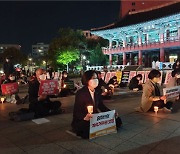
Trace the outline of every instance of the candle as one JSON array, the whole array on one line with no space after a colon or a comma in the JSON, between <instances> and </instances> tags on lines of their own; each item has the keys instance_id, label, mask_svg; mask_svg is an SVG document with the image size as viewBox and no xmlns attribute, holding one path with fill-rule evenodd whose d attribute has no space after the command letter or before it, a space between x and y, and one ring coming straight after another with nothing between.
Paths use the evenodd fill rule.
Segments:
<instances>
[{"instance_id":1,"label":"candle","mask_svg":"<svg viewBox=\"0 0 180 154\"><path fill-rule=\"evenodd\" d=\"M2 105L5 99L4 97L1 97L1 99Z\"/></svg>"},{"instance_id":2,"label":"candle","mask_svg":"<svg viewBox=\"0 0 180 154\"><path fill-rule=\"evenodd\" d=\"M107 88L106 90L105 88L105 92L108 92Z\"/></svg>"},{"instance_id":3,"label":"candle","mask_svg":"<svg viewBox=\"0 0 180 154\"><path fill-rule=\"evenodd\" d=\"M94 113L93 112L93 106L87 106L88 112L90 114Z\"/></svg>"},{"instance_id":4,"label":"candle","mask_svg":"<svg viewBox=\"0 0 180 154\"><path fill-rule=\"evenodd\" d=\"M154 106L154 110L157 115L158 109L158 107L156 106Z\"/></svg>"}]
</instances>

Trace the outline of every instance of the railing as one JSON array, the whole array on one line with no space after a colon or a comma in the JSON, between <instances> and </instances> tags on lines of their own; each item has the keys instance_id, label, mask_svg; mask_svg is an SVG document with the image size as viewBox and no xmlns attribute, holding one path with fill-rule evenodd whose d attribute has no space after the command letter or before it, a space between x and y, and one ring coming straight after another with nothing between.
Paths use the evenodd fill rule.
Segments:
<instances>
[{"instance_id":1,"label":"railing","mask_svg":"<svg viewBox=\"0 0 180 154\"><path fill-rule=\"evenodd\" d=\"M155 41L151 40L145 43L143 43L140 45L139 46L136 42L136 44L131 44L133 45L128 44L124 47L120 46L113 46L112 48L106 47L102 47L102 51L106 54L106 53L111 52L114 50L114 51L116 50L120 51L127 50L138 50L138 48L144 48L153 46L162 45L168 43L179 42L180 40L180 36L179 39L176 35L176 37L172 37L166 38L162 40Z\"/></svg>"}]
</instances>

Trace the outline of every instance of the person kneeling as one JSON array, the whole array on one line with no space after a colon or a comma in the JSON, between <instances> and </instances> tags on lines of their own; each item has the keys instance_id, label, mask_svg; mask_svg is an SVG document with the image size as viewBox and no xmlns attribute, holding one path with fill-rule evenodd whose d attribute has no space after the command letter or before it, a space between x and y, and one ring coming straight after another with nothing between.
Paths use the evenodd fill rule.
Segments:
<instances>
[{"instance_id":1,"label":"person kneeling","mask_svg":"<svg viewBox=\"0 0 180 154\"><path fill-rule=\"evenodd\" d=\"M98 81L96 72L92 70L88 71L87 71L83 74L82 81L83 85L86 85L82 88L76 93L75 100L74 108L73 113L73 118L71 126L72 126L73 132L75 132L77 136L81 136L83 138L89 138L90 120L92 118L92 114L88 114L87 106L91 105L92 107L93 105L93 113L98 113L99 109L101 112L105 112L110 111L103 103L100 95L95 89L98 85ZM121 126L122 123L120 118L118 117L116 120L116 124L117 128Z\"/></svg>"},{"instance_id":2,"label":"person kneeling","mask_svg":"<svg viewBox=\"0 0 180 154\"><path fill-rule=\"evenodd\" d=\"M142 90L142 84L139 82L142 80L142 76L143 75L139 74L137 75L130 80L129 87L130 90Z\"/></svg>"},{"instance_id":3,"label":"person kneeling","mask_svg":"<svg viewBox=\"0 0 180 154\"><path fill-rule=\"evenodd\" d=\"M35 112L35 116L36 118L43 117L48 115L61 113L60 107L61 105L62 104L58 101L51 102L49 98L49 96L45 95L38 96L38 93L41 80L45 80L46 79L46 75L44 74L44 70L42 69L37 69L36 72L36 76L29 84L29 91L28 89L29 97L29 103L30 101L29 107L30 111L31 111Z\"/></svg>"},{"instance_id":4,"label":"person kneeling","mask_svg":"<svg viewBox=\"0 0 180 154\"><path fill-rule=\"evenodd\" d=\"M160 81L161 73L157 70L153 70L149 73L148 77L149 79L145 84L143 88L143 92L141 102L141 106L135 109L137 111L141 112L154 111L154 106L156 106L160 109L162 109L166 112L171 112L172 107L172 103L169 102L165 103L164 100L166 100L166 96L162 96L160 91L160 87L158 83Z\"/></svg>"}]
</instances>

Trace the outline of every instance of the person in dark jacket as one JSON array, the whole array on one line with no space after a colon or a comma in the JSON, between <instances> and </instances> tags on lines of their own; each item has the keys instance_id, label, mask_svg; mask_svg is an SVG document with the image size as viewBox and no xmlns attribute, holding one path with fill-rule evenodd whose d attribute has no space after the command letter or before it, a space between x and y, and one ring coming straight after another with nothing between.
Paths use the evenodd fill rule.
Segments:
<instances>
[{"instance_id":1,"label":"person in dark jacket","mask_svg":"<svg viewBox=\"0 0 180 154\"><path fill-rule=\"evenodd\" d=\"M5 74L6 79L8 79L9 75L14 73L14 71L15 71L12 63L11 62L9 57L6 57L6 61L3 65L3 70Z\"/></svg>"},{"instance_id":2,"label":"person in dark jacket","mask_svg":"<svg viewBox=\"0 0 180 154\"><path fill-rule=\"evenodd\" d=\"M130 90L137 89L138 90L142 90L142 84L139 82L142 80L142 76L143 75L139 74L137 75L130 80L129 87Z\"/></svg>"},{"instance_id":3,"label":"person in dark jacket","mask_svg":"<svg viewBox=\"0 0 180 154\"><path fill-rule=\"evenodd\" d=\"M108 86L102 78L101 76L101 72L99 71L97 71L98 78L99 82L98 86L96 88L97 94L98 92L101 96L102 94L103 99L107 99L106 98L108 99L111 98L112 92L111 88Z\"/></svg>"},{"instance_id":4,"label":"person in dark jacket","mask_svg":"<svg viewBox=\"0 0 180 154\"><path fill-rule=\"evenodd\" d=\"M83 88L82 88L76 93L75 100L74 108L73 113L73 118L72 123L71 125L73 130L77 135L82 137L83 138L89 138L90 119L91 117L92 119L92 114L89 114L87 108L87 106L92 105L93 107L93 113L98 113L99 109L102 112L110 111L110 109L105 106L102 101L101 97L95 90L95 89L98 85L98 81L96 72L92 70L89 70L84 73L82 78L82 82L84 86ZM119 128L121 124L122 124L120 118L117 118L120 120L116 123Z\"/></svg>"},{"instance_id":5,"label":"person in dark jacket","mask_svg":"<svg viewBox=\"0 0 180 154\"><path fill-rule=\"evenodd\" d=\"M45 80L46 78L45 74L43 69L37 69L36 72L36 78L35 78L30 82L29 83L29 91L28 89L29 97L29 103L30 101L29 107L30 111L36 112L35 113L35 117L41 117L52 114L57 114L61 112L60 108L61 104L59 101L53 101L55 102L50 101L49 96L45 95L38 96L38 93L41 80Z\"/></svg>"},{"instance_id":6,"label":"person in dark jacket","mask_svg":"<svg viewBox=\"0 0 180 154\"><path fill-rule=\"evenodd\" d=\"M180 71L180 59L177 59L173 65L173 67L172 65L173 70L177 70Z\"/></svg>"}]
</instances>

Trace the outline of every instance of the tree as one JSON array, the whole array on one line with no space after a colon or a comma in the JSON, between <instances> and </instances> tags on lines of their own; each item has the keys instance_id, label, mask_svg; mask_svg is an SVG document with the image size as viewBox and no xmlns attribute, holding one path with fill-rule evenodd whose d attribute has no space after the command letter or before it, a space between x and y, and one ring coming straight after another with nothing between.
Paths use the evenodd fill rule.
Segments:
<instances>
[{"instance_id":1,"label":"tree","mask_svg":"<svg viewBox=\"0 0 180 154\"><path fill-rule=\"evenodd\" d=\"M70 49L68 48L73 48L79 50L80 52L80 48L86 44L86 40L81 30L74 30L70 28L61 28L58 33L57 37L52 40L50 44L48 53L49 61L54 68L56 68L57 64L57 53L58 51L58 55L62 52L63 52Z\"/></svg>"},{"instance_id":2,"label":"tree","mask_svg":"<svg viewBox=\"0 0 180 154\"><path fill-rule=\"evenodd\" d=\"M59 50L57 51L58 53L57 62L64 65L67 65L67 72L69 67L68 65L70 64L70 63L75 61L79 59L79 51L75 49L69 48L71 49L67 49L62 51L63 50Z\"/></svg>"},{"instance_id":3,"label":"tree","mask_svg":"<svg viewBox=\"0 0 180 154\"><path fill-rule=\"evenodd\" d=\"M102 51L100 44L98 44L95 49L91 50L90 53L90 59L89 57L90 61L90 65L97 65L95 66L102 65L106 65L108 60L106 56L106 55L103 54Z\"/></svg>"},{"instance_id":4,"label":"tree","mask_svg":"<svg viewBox=\"0 0 180 154\"><path fill-rule=\"evenodd\" d=\"M15 64L19 63L20 64L25 65L27 61L27 56L21 52L21 51L14 47L10 47L5 50L4 51L2 54L3 59L7 58L5 57L10 57L11 58L13 63Z\"/></svg>"}]
</instances>

